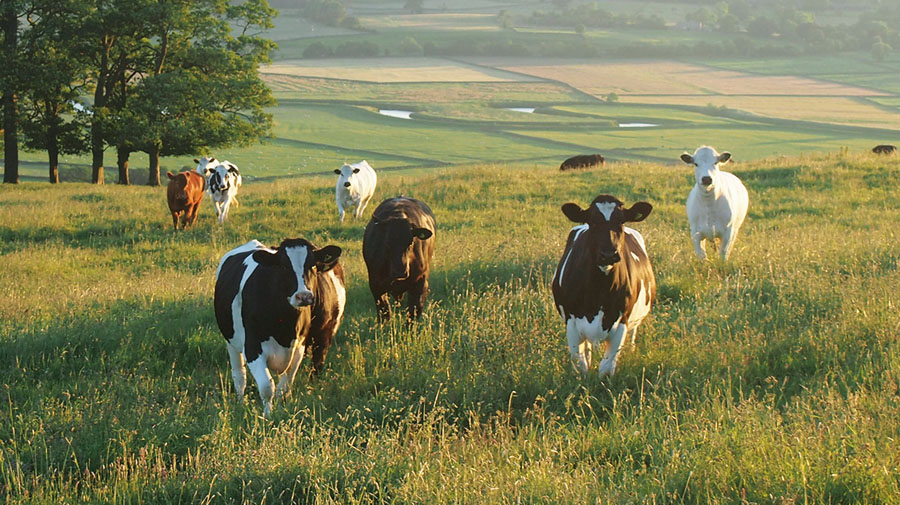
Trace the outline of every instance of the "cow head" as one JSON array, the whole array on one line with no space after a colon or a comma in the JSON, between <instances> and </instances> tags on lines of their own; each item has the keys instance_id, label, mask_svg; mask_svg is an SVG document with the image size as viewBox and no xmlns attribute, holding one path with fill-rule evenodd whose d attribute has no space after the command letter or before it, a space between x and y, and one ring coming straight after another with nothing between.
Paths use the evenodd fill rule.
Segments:
<instances>
[{"instance_id":1,"label":"cow head","mask_svg":"<svg viewBox=\"0 0 900 505\"><path fill-rule=\"evenodd\" d=\"M581 209L576 203L567 203L562 206L562 212L573 222L586 224L588 228L588 235L589 245L587 249L594 257L594 261L601 271L608 273L616 263L620 261L624 252L624 224L628 222L638 222L643 220L651 213L652 207L648 202L636 202L629 208L624 208L623 203L613 196L607 195L601 195L596 197L587 209Z\"/></svg>"},{"instance_id":2,"label":"cow head","mask_svg":"<svg viewBox=\"0 0 900 505\"><path fill-rule=\"evenodd\" d=\"M717 184L720 173L718 163L727 163L731 158L731 153L727 152L717 153L714 148L707 146L701 146L695 151L694 155L683 153L680 157L683 162L687 164L693 164L695 167L695 177L697 186L706 191L710 191L714 190Z\"/></svg>"},{"instance_id":3,"label":"cow head","mask_svg":"<svg viewBox=\"0 0 900 505\"><path fill-rule=\"evenodd\" d=\"M386 239L386 248L389 274L391 281L403 281L409 277L410 263L413 253L414 240L427 240L433 236L431 229L415 226L405 219L391 219L383 221L373 220L374 225L382 228L382 232Z\"/></svg>"},{"instance_id":4,"label":"cow head","mask_svg":"<svg viewBox=\"0 0 900 505\"><path fill-rule=\"evenodd\" d=\"M202 176L206 179L209 177L214 170L220 163L216 158L211 158L204 157L204 158L196 159L192 160L197 163L196 172Z\"/></svg>"},{"instance_id":5,"label":"cow head","mask_svg":"<svg viewBox=\"0 0 900 505\"><path fill-rule=\"evenodd\" d=\"M230 187L236 184L236 179L234 174L230 169L230 167L223 164L219 164L209 171L210 175L208 176L207 185L211 193L223 192L221 193L227 192Z\"/></svg>"},{"instance_id":6,"label":"cow head","mask_svg":"<svg viewBox=\"0 0 900 505\"><path fill-rule=\"evenodd\" d=\"M320 249L304 239L286 239L272 252L268 250L258 250L253 254L253 258L258 264L282 269L286 275L280 277L278 289L288 293L287 300L290 305L298 309L315 304L316 278L317 274L332 269L337 263L342 251L338 246L330 245Z\"/></svg>"},{"instance_id":7,"label":"cow head","mask_svg":"<svg viewBox=\"0 0 900 505\"><path fill-rule=\"evenodd\" d=\"M335 169L334 173L338 175L337 185L340 187L350 188L356 184L356 174L360 173L360 168L344 163L340 169Z\"/></svg>"},{"instance_id":8,"label":"cow head","mask_svg":"<svg viewBox=\"0 0 900 505\"><path fill-rule=\"evenodd\" d=\"M187 189L189 179L186 172L175 174L171 172L167 172L167 177L170 179L167 187L167 193L169 197L173 202L184 206L188 200Z\"/></svg>"}]
</instances>

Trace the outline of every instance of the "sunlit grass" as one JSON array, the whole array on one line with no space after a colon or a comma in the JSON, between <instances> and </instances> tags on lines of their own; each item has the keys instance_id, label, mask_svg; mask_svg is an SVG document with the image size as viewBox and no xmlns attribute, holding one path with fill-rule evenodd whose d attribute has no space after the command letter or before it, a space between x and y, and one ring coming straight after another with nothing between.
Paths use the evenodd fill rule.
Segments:
<instances>
[{"instance_id":1,"label":"sunlit grass","mask_svg":"<svg viewBox=\"0 0 900 505\"><path fill-rule=\"evenodd\" d=\"M360 251L363 221L338 225L330 176L247 183L225 227L217 227L206 201L195 229L173 233L161 189L31 184L0 187L0 293L0 404L0 489L9 503L386 503L636 502L641 503L894 503L900 496L898 438L900 351L896 337L900 254L896 234L900 158L838 152L730 165L751 190L750 213L729 263L695 261L688 238L684 203L692 178L664 165L613 163L601 169L564 173L542 165L485 165L423 173L391 172L380 175L377 199L401 193L430 202L439 223L430 298L422 321L409 327L400 317L378 326ZM227 357L212 312L213 271L221 253L253 237L272 244L290 235L343 247L348 291L348 312L320 379L297 378L292 396L277 404L272 421L263 420L254 387L243 404L234 400ZM550 302L549 282L570 224L558 209L569 200L583 205L601 191L654 204L652 216L640 224L657 272L659 298L632 351L626 349L613 380L580 379L569 364L562 325Z\"/></svg>"}]
</instances>

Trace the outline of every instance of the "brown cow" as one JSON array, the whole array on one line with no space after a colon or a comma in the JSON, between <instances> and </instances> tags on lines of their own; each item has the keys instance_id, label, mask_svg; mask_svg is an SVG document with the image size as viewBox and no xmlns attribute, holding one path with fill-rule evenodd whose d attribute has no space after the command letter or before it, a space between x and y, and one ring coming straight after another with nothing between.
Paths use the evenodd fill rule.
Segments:
<instances>
[{"instance_id":1,"label":"brown cow","mask_svg":"<svg viewBox=\"0 0 900 505\"><path fill-rule=\"evenodd\" d=\"M873 153L880 154L893 154L897 152L897 147L893 145L876 145L872 150Z\"/></svg>"},{"instance_id":2,"label":"brown cow","mask_svg":"<svg viewBox=\"0 0 900 505\"><path fill-rule=\"evenodd\" d=\"M587 168L604 164L605 160L603 156L599 154L593 154L589 155L579 155L566 159L560 166L560 170L563 170L579 168Z\"/></svg>"},{"instance_id":3,"label":"brown cow","mask_svg":"<svg viewBox=\"0 0 900 505\"><path fill-rule=\"evenodd\" d=\"M390 315L389 294L400 300L405 292L408 298L407 311L410 320L418 318L422 312L427 293L430 264L435 246L435 221L433 213L428 205L416 199L401 196L385 200L377 207L365 229L362 247L363 256L368 272L370 289L374 298L380 319L384 322Z\"/></svg>"},{"instance_id":4,"label":"brown cow","mask_svg":"<svg viewBox=\"0 0 900 505\"><path fill-rule=\"evenodd\" d=\"M167 193L168 205L172 215L174 229L178 230L178 219L181 218L182 228L186 228L195 222L200 203L202 200L205 187L204 177L193 171L185 171L174 175L170 172L166 172L169 179Z\"/></svg>"}]
</instances>

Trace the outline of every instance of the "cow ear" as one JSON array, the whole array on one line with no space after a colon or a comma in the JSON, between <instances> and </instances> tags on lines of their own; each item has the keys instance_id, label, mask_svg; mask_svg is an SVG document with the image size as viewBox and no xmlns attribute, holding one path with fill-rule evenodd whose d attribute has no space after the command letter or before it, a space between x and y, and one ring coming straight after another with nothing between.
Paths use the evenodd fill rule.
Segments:
<instances>
[{"instance_id":1,"label":"cow ear","mask_svg":"<svg viewBox=\"0 0 900 505\"><path fill-rule=\"evenodd\" d=\"M354 168L353 171L354 175L355 174L360 172L360 169L358 168Z\"/></svg>"},{"instance_id":2,"label":"cow ear","mask_svg":"<svg viewBox=\"0 0 900 505\"><path fill-rule=\"evenodd\" d=\"M167 175L169 179L174 179L175 177L171 171L169 171L168 170Z\"/></svg>"},{"instance_id":3,"label":"cow ear","mask_svg":"<svg viewBox=\"0 0 900 505\"><path fill-rule=\"evenodd\" d=\"M578 223L583 223L586 221L584 217L585 211L580 208L577 204L573 203L565 203L561 209L564 215L571 221Z\"/></svg>"},{"instance_id":4,"label":"cow ear","mask_svg":"<svg viewBox=\"0 0 900 505\"><path fill-rule=\"evenodd\" d=\"M272 253L266 250L256 250L252 256L253 260L261 265L270 266L278 266L279 264L277 253Z\"/></svg>"},{"instance_id":5,"label":"cow ear","mask_svg":"<svg viewBox=\"0 0 900 505\"><path fill-rule=\"evenodd\" d=\"M624 211L624 218L625 222L639 222L644 220L652 211L652 205L646 202L636 202L629 208Z\"/></svg>"},{"instance_id":6,"label":"cow ear","mask_svg":"<svg viewBox=\"0 0 900 505\"><path fill-rule=\"evenodd\" d=\"M330 245L313 251L317 269L321 272L327 271L333 268L337 263L342 251L340 247L332 245Z\"/></svg>"},{"instance_id":7,"label":"cow ear","mask_svg":"<svg viewBox=\"0 0 900 505\"><path fill-rule=\"evenodd\" d=\"M426 228L418 227L420 228L414 228L411 230L414 237L421 240L425 240L429 238L433 235L432 231Z\"/></svg>"},{"instance_id":8,"label":"cow ear","mask_svg":"<svg viewBox=\"0 0 900 505\"><path fill-rule=\"evenodd\" d=\"M199 160L195 158L193 161L195 161L193 162L199 164L200 162Z\"/></svg>"},{"instance_id":9,"label":"cow ear","mask_svg":"<svg viewBox=\"0 0 900 505\"><path fill-rule=\"evenodd\" d=\"M721 163L726 163L730 160L732 156L730 152L724 152L718 155L718 162Z\"/></svg>"},{"instance_id":10,"label":"cow ear","mask_svg":"<svg viewBox=\"0 0 900 505\"><path fill-rule=\"evenodd\" d=\"M340 169L334 169L334 173L337 175L340 175L341 173Z\"/></svg>"},{"instance_id":11,"label":"cow ear","mask_svg":"<svg viewBox=\"0 0 900 505\"><path fill-rule=\"evenodd\" d=\"M693 164L693 158L690 154L686 153L683 153L680 157L680 158L684 163L689 164Z\"/></svg>"}]
</instances>

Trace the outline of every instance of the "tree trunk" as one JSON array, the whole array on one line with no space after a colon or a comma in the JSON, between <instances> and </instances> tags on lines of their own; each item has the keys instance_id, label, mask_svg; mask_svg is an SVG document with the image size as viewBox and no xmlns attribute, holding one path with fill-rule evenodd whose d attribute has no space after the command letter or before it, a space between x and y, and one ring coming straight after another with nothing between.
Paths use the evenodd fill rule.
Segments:
<instances>
[{"instance_id":1,"label":"tree trunk","mask_svg":"<svg viewBox=\"0 0 900 505\"><path fill-rule=\"evenodd\" d=\"M119 177L117 183L123 185L129 185L130 183L128 168L129 165L130 149L120 146L117 150L117 164Z\"/></svg>"},{"instance_id":2,"label":"tree trunk","mask_svg":"<svg viewBox=\"0 0 900 505\"><path fill-rule=\"evenodd\" d=\"M148 150L149 158L148 186L160 186L160 156L161 146L158 144L152 144Z\"/></svg>"},{"instance_id":3,"label":"tree trunk","mask_svg":"<svg viewBox=\"0 0 900 505\"><path fill-rule=\"evenodd\" d=\"M94 113L92 117L91 132L92 170L92 182L96 184L104 184L104 168L103 164L104 144L104 138L100 115L100 109L106 106L106 84L109 64L110 40L106 36L102 42L103 46L103 50L101 56L100 68L98 69L93 108Z\"/></svg>"},{"instance_id":4,"label":"tree trunk","mask_svg":"<svg viewBox=\"0 0 900 505\"><path fill-rule=\"evenodd\" d=\"M59 175L58 171L59 157L59 148L55 129L51 129L48 133L48 138L47 147L49 162L49 183L54 184L59 183Z\"/></svg>"},{"instance_id":5,"label":"tree trunk","mask_svg":"<svg viewBox=\"0 0 900 505\"><path fill-rule=\"evenodd\" d=\"M2 107L4 142L4 183L18 183L19 179L17 125L17 100L15 86L10 77L3 79L5 89L0 90L2 94ZM5 44L3 49L4 59L4 66L10 65L14 69L16 64L18 22L13 0L0 0L0 21L4 35Z\"/></svg>"}]
</instances>

